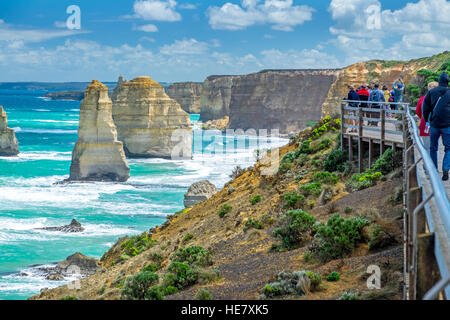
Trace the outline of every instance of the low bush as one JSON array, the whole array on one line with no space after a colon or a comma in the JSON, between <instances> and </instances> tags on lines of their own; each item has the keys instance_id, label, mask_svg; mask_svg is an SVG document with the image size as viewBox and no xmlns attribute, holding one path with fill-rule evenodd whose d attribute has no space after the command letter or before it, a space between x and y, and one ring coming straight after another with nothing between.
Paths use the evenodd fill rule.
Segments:
<instances>
[{"instance_id":1,"label":"low bush","mask_svg":"<svg viewBox=\"0 0 450 320\"><path fill-rule=\"evenodd\" d=\"M306 271L298 271L292 273L284 272L280 272L277 276L277 282L271 283L264 286L263 290L263 294L262 298L273 298L277 296L296 295L305 295L309 293L311 289L311 281L308 276Z\"/></svg>"},{"instance_id":2,"label":"low bush","mask_svg":"<svg viewBox=\"0 0 450 320\"><path fill-rule=\"evenodd\" d=\"M143 233L143 234L132 237L122 242L121 246L123 254L129 256L129 257L133 257L138 255L144 251L152 247L153 247L156 242L152 240L150 235L147 233Z\"/></svg>"},{"instance_id":3,"label":"low bush","mask_svg":"<svg viewBox=\"0 0 450 320\"><path fill-rule=\"evenodd\" d=\"M344 170L344 165L347 160L347 154L346 152L339 149L338 149L331 151L327 156L324 163L324 170L331 172L337 172L335 171L343 172Z\"/></svg>"},{"instance_id":4,"label":"low bush","mask_svg":"<svg viewBox=\"0 0 450 320\"><path fill-rule=\"evenodd\" d=\"M280 227L274 230L274 236L278 238L282 241L282 246L284 249L291 250L299 247L301 243L310 238L313 227L316 221L315 218L302 210L290 210L284 214L280 220Z\"/></svg>"},{"instance_id":5,"label":"low bush","mask_svg":"<svg viewBox=\"0 0 450 320\"><path fill-rule=\"evenodd\" d=\"M387 149L381 158L380 158L376 161L372 167L372 170L376 172L378 171L385 175L393 171L397 168L401 167L403 159L402 152L395 152L391 149Z\"/></svg>"},{"instance_id":6,"label":"low bush","mask_svg":"<svg viewBox=\"0 0 450 320\"><path fill-rule=\"evenodd\" d=\"M185 262L192 266L200 266L200 267L212 265L212 260L211 253L207 250L200 246L191 246L186 248L179 248L172 257L172 262Z\"/></svg>"},{"instance_id":7,"label":"low bush","mask_svg":"<svg viewBox=\"0 0 450 320\"><path fill-rule=\"evenodd\" d=\"M230 176L231 179L235 179L237 178L246 172L247 171L239 166L236 166L232 171L232 172Z\"/></svg>"},{"instance_id":8,"label":"low bush","mask_svg":"<svg viewBox=\"0 0 450 320\"><path fill-rule=\"evenodd\" d=\"M200 289L195 296L195 300L203 300L201 301L213 300L213 298L211 294L208 290L204 289Z\"/></svg>"},{"instance_id":9,"label":"low bush","mask_svg":"<svg viewBox=\"0 0 450 320\"><path fill-rule=\"evenodd\" d=\"M251 205L254 205L260 202L261 202L261 196L259 195L257 195L251 199L250 200Z\"/></svg>"},{"instance_id":10,"label":"low bush","mask_svg":"<svg viewBox=\"0 0 450 320\"><path fill-rule=\"evenodd\" d=\"M340 277L338 273L336 272L332 272L330 275L326 276L326 280L329 282L335 282L340 280Z\"/></svg>"},{"instance_id":11,"label":"low bush","mask_svg":"<svg viewBox=\"0 0 450 320\"><path fill-rule=\"evenodd\" d=\"M302 207L305 203L305 198L303 195L299 194L295 191L292 192L287 194L284 194L283 197L285 202L284 207L286 209L290 208L292 209L296 209Z\"/></svg>"},{"instance_id":12,"label":"low bush","mask_svg":"<svg viewBox=\"0 0 450 320\"><path fill-rule=\"evenodd\" d=\"M123 298L130 300L161 300L163 295L159 291L151 290L151 287L157 283L159 278L157 274L148 271L144 271L134 276L128 277L125 282L125 284L121 292Z\"/></svg>"},{"instance_id":13,"label":"low bush","mask_svg":"<svg viewBox=\"0 0 450 320\"><path fill-rule=\"evenodd\" d=\"M362 238L361 233L363 227L368 225L370 222L359 217L351 219L345 219L339 216L339 214L335 214L327 221L326 225L322 225L317 229L316 241L311 249L322 261L326 262L335 259L341 258L346 254L351 252L355 248L356 244L360 242Z\"/></svg>"},{"instance_id":14,"label":"low bush","mask_svg":"<svg viewBox=\"0 0 450 320\"><path fill-rule=\"evenodd\" d=\"M318 289L320 285L322 280L322 276L318 273L310 272L312 271L307 271L306 274L309 278L311 282L311 290L314 291Z\"/></svg>"},{"instance_id":15,"label":"low bush","mask_svg":"<svg viewBox=\"0 0 450 320\"><path fill-rule=\"evenodd\" d=\"M225 215L232 211L232 207L227 204L225 204L219 209L218 213L219 217L223 218Z\"/></svg>"},{"instance_id":16,"label":"low bush","mask_svg":"<svg viewBox=\"0 0 450 320\"><path fill-rule=\"evenodd\" d=\"M155 272L159 270L160 268L159 266L152 264L150 264L145 267L144 267L142 271Z\"/></svg>"},{"instance_id":17,"label":"low bush","mask_svg":"<svg viewBox=\"0 0 450 320\"><path fill-rule=\"evenodd\" d=\"M249 218L246 222L244 228L244 232L249 231L247 230L254 228L252 229L257 229L259 230L263 228L263 223L261 221L252 219L253 218Z\"/></svg>"},{"instance_id":18,"label":"low bush","mask_svg":"<svg viewBox=\"0 0 450 320\"><path fill-rule=\"evenodd\" d=\"M184 244L188 242L194 238L194 235L189 233L185 235L182 242Z\"/></svg>"},{"instance_id":19,"label":"low bush","mask_svg":"<svg viewBox=\"0 0 450 320\"><path fill-rule=\"evenodd\" d=\"M337 174L328 172L315 172L312 178L313 183L314 182L319 182L325 184L333 185L337 183L339 178Z\"/></svg>"},{"instance_id":20,"label":"low bush","mask_svg":"<svg viewBox=\"0 0 450 320\"><path fill-rule=\"evenodd\" d=\"M317 197L321 194L322 190L322 184L318 182L315 182L311 183L305 184L299 187L300 191L304 194L302 195L307 196L312 195Z\"/></svg>"},{"instance_id":21,"label":"low bush","mask_svg":"<svg viewBox=\"0 0 450 320\"><path fill-rule=\"evenodd\" d=\"M167 287L171 286L181 290L196 283L198 278L198 272L190 268L189 264L186 262L172 262L168 269L170 273L165 276L164 281L164 285Z\"/></svg>"},{"instance_id":22,"label":"low bush","mask_svg":"<svg viewBox=\"0 0 450 320\"><path fill-rule=\"evenodd\" d=\"M359 296L359 294L358 293L346 292L348 291L344 292L340 297L339 300L358 300Z\"/></svg>"},{"instance_id":23,"label":"low bush","mask_svg":"<svg viewBox=\"0 0 450 320\"><path fill-rule=\"evenodd\" d=\"M374 186L383 176L381 172L374 172L370 170L366 170L366 172L359 174L358 173L353 175L347 184L347 188L351 191L357 191L365 189Z\"/></svg>"}]
</instances>

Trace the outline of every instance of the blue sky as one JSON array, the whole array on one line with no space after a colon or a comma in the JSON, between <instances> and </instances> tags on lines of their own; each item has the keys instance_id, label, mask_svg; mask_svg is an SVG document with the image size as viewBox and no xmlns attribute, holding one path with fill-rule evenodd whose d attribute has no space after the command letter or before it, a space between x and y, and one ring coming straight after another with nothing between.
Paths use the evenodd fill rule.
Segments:
<instances>
[{"instance_id":1,"label":"blue sky","mask_svg":"<svg viewBox=\"0 0 450 320\"><path fill-rule=\"evenodd\" d=\"M229 0L222 1L175 0L17 0L0 2L0 81L89 81L94 78L103 81L115 81L120 73L128 79L141 75L148 75L158 81L202 81L206 76L214 74L243 74L270 68L335 68L374 58L400 60L421 57L449 50L450 46L449 20L450 2L445 0ZM78 5L81 11L81 30L68 30L66 22L69 16L65 10L71 5Z\"/></svg>"}]
</instances>

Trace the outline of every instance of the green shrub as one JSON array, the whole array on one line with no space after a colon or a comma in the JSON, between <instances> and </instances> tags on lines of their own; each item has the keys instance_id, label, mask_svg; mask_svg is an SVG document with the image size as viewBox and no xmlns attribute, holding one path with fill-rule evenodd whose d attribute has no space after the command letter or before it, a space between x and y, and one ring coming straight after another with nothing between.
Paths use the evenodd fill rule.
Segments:
<instances>
[{"instance_id":1,"label":"green shrub","mask_svg":"<svg viewBox=\"0 0 450 320\"><path fill-rule=\"evenodd\" d=\"M296 165L301 167L305 165L309 159L309 158L307 154L300 154L296 160L295 163Z\"/></svg>"},{"instance_id":2,"label":"green shrub","mask_svg":"<svg viewBox=\"0 0 450 320\"><path fill-rule=\"evenodd\" d=\"M122 290L122 297L123 297L129 300L160 300L162 299L155 299L160 297L152 290L149 289L157 283L159 278L157 274L152 272L144 271L134 276L128 277Z\"/></svg>"},{"instance_id":3,"label":"green shrub","mask_svg":"<svg viewBox=\"0 0 450 320\"><path fill-rule=\"evenodd\" d=\"M144 233L130 238L121 243L122 253L128 256L133 257L138 255L144 251L152 247L153 247L156 242L152 240L148 233Z\"/></svg>"},{"instance_id":4,"label":"green shrub","mask_svg":"<svg viewBox=\"0 0 450 320\"><path fill-rule=\"evenodd\" d=\"M335 171L343 172L344 170L344 165L347 160L347 153L344 151L339 150L341 149L338 149L331 151L327 156L324 163L324 170L331 172L337 172Z\"/></svg>"},{"instance_id":5,"label":"green shrub","mask_svg":"<svg viewBox=\"0 0 450 320\"><path fill-rule=\"evenodd\" d=\"M317 246L312 248L321 260L325 262L335 259L341 258L346 254L351 252L355 247L358 242L362 239L361 234L362 227L369 225L369 221L361 218L345 219L339 216L339 214L335 214L327 221L326 225L321 225L317 231L317 236L318 242Z\"/></svg>"},{"instance_id":6,"label":"green shrub","mask_svg":"<svg viewBox=\"0 0 450 320\"><path fill-rule=\"evenodd\" d=\"M320 195L322 191L322 187L321 183L317 182L313 182L315 183L310 183L300 186L300 190L303 194L303 195L307 196L311 195L316 196L316 197Z\"/></svg>"},{"instance_id":7,"label":"green shrub","mask_svg":"<svg viewBox=\"0 0 450 320\"><path fill-rule=\"evenodd\" d=\"M184 244L188 242L194 238L194 235L189 233L187 234L186 234L182 241L183 243Z\"/></svg>"},{"instance_id":8,"label":"green shrub","mask_svg":"<svg viewBox=\"0 0 450 320\"><path fill-rule=\"evenodd\" d=\"M260 195L256 195L256 196L251 199L250 198L250 202L253 206L254 205L258 203L261 202L261 197Z\"/></svg>"},{"instance_id":9,"label":"green shrub","mask_svg":"<svg viewBox=\"0 0 450 320\"><path fill-rule=\"evenodd\" d=\"M281 226L274 230L274 236L279 238L282 242L282 247L288 250L296 249L302 242L306 240L310 237L313 226L316 221L315 218L302 210L290 210L284 214L280 221Z\"/></svg>"},{"instance_id":10,"label":"green shrub","mask_svg":"<svg viewBox=\"0 0 450 320\"><path fill-rule=\"evenodd\" d=\"M227 204L225 204L219 209L218 213L219 217L223 218L225 215L232 211L232 207Z\"/></svg>"},{"instance_id":11,"label":"green shrub","mask_svg":"<svg viewBox=\"0 0 450 320\"><path fill-rule=\"evenodd\" d=\"M335 282L340 280L340 277L338 273L336 272L332 272L330 275L326 276L326 280L329 282Z\"/></svg>"},{"instance_id":12,"label":"green shrub","mask_svg":"<svg viewBox=\"0 0 450 320\"><path fill-rule=\"evenodd\" d=\"M204 289L200 289L197 293L195 297L195 300L202 300L204 301L209 300L213 300L213 298L211 294L208 290Z\"/></svg>"},{"instance_id":13,"label":"green shrub","mask_svg":"<svg viewBox=\"0 0 450 320\"><path fill-rule=\"evenodd\" d=\"M313 140L309 139L304 141L300 144L300 146L299 150L298 150L300 154L308 154L312 153L312 150L310 145L312 141Z\"/></svg>"},{"instance_id":14,"label":"green shrub","mask_svg":"<svg viewBox=\"0 0 450 320\"><path fill-rule=\"evenodd\" d=\"M172 262L168 269L170 273L165 276L164 281L164 285L168 287L169 286L175 287L180 290L196 283L198 278L198 272L190 268L189 264L186 262Z\"/></svg>"},{"instance_id":15,"label":"green shrub","mask_svg":"<svg viewBox=\"0 0 450 320\"><path fill-rule=\"evenodd\" d=\"M208 266L213 264L211 255L209 251L200 246L191 246L186 248L179 248L175 253L172 258L172 262L187 262L191 266Z\"/></svg>"},{"instance_id":16,"label":"green shrub","mask_svg":"<svg viewBox=\"0 0 450 320\"><path fill-rule=\"evenodd\" d=\"M170 286L168 286L163 288L163 295L165 296L175 294L179 292L179 291L176 287Z\"/></svg>"},{"instance_id":17,"label":"green shrub","mask_svg":"<svg viewBox=\"0 0 450 320\"><path fill-rule=\"evenodd\" d=\"M315 153L319 152L328 148L332 145L332 141L329 139L323 139L320 143L311 150L312 153Z\"/></svg>"},{"instance_id":18,"label":"green shrub","mask_svg":"<svg viewBox=\"0 0 450 320\"><path fill-rule=\"evenodd\" d=\"M333 185L337 183L339 178L337 174L328 172L315 172L312 178L313 183L314 182L319 182L321 183Z\"/></svg>"},{"instance_id":19,"label":"green shrub","mask_svg":"<svg viewBox=\"0 0 450 320\"><path fill-rule=\"evenodd\" d=\"M391 149L387 149L383 156L376 161L372 167L372 170L376 172L378 171L385 175L389 173L402 166L402 152L395 152Z\"/></svg>"},{"instance_id":20,"label":"green shrub","mask_svg":"<svg viewBox=\"0 0 450 320\"><path fill-rule=\"evenodd\" d=\"M303 206L305 203L305 198L303 195L299 194L295 191L292 192L287 194L285 194L283 195L285 202L284 208L287 209L289 208L296 209Z\"/></svg>"},{"instance_id":21,"label":"green shrub","mask_svg":"<svg viewBox=\"0 0 450 320\"><path fill-rule=\"evenodd\" d=\"M68 297L64 297L59 300L63 301L68 301L79 300L79 298L72 296L66 296Z\"/></svg>"},{"instance_id":22,"label":"green shrub","mask_svg":"<svg viewBox=\"0 0 450 320\"><path fill-rule=\"evenodd\" d=\"M305 262L310 262L312 258L312 255L311 251L306 251L303 255L302 260Z\"/></svg>"},{"instance_id":23,"label":"green shrub","mask_svg":"<svg viewBox=\"0 0 450 320\"><path fill-rule=\"evenodd\" d=\"M280 293L280 291L276 283L271 283L273 284L267 284L263 289L263 294L267 297L271 298L272 297L278 296Z\"/></svg>"},{"instance_id":24,"label":"green shrub","mask_svg":"<svg viewBox=\"0 0 450 320\"><path fill-rule=\"evenodd\" d=\"M306 274L309 278L311 282L311 288L313 291L319 288L320 285L322 280L322 276L318 273L314 273L310 271L307 271Z\"/></svg>"},{"instance_id":25,"label":"green shrub","mask_svg":"<svg viewBox=\"0 0 450 320\"><path fill-rule=\"evenodd\" d=\"M348 188L352 191L357 191L365 189L374 186L383 176L381 172L374 172L370 170L366 170L366 172L359 174L355 174L352 176L347 184L347 188Z\"/></svg>"},{"instance_id":26,"label":"green shrub","mask_svg":"<svg viewBox=\"0 0 450 320\"><path fill-rule=\"evenodd\" d=\"M246 222L244 228L244 232L252 228L257 229L259 230L263 228L263 223L261 221L252 219L253 218L249 218Z\"/></svg>"},{"instance_id":27,"label":"green shrub","mask_svg":"<svg viewBox=\"0 0 450 320\"><path fill-rule=\"evenodd\" d=\"M146 267L144 267L142 271L155 272L159 270L160 268L160 267L153 264L151 264L147 265Z\"/></svg>"},{"instance_id":28,"label":"green shrub","mask_svg":"<svg viewBox=\"0 0 450 320\"><path fill-rule=\"evenodd\" d=\"M358 293L346 292L348 291L344 292L340 297L339 300L358 300L359 296L359 294Z\"/></svg>"},{"instance_id":29,"label":"green shrub","mask_svg":"<svg viewBox=\"0 0 450 320\"><path fill-rule=\"evenodd\" d=\"M353 212L353 208L349 206L346 206L344 209L344 213L349 214Z\"/></svg>"}]
</instances>

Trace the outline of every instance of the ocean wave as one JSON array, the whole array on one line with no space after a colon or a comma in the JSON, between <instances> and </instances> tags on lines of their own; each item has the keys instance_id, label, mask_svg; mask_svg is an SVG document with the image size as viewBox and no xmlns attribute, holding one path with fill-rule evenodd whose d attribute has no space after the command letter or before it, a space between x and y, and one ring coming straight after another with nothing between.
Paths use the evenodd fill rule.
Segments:
<instances>
[{"instance_id":1,"label":"ocean wave","mask_svg":"<svg viewBox=\"0 0 450 320\"><path fill-rule=\"evenodd\" d=\"M14 157L0 157L0 159L5 160L11 162L36 161L41 160L68 161L72 160L71 159L71 152L41 151L25 151Z\"/></svg>"},{"instance_id":2,"label":"ocean wave","mask_svg":"<svg viewBox=\"0 0 450 320\"><path fill-rule=\"evenodd\" d=\"M51 112L51 110L45 109L32 109L32 111L39 112Z\"/></svg>"}]
</instances>

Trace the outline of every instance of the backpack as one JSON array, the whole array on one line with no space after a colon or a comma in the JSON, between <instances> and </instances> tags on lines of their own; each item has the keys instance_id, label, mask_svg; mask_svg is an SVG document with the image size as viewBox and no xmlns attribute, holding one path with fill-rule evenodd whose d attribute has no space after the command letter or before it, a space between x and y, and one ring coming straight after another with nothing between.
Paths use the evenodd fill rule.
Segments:
<instances>
[{"instance_id":1,"label":"backpack","mask_svg":"<svg viewBox=\"0 0 450 320\"><path fill-rule=\"evenodd\" d=\"M440 97L439 98L434 108L430 113L429 118L429 122L433 121L436 118L447 119L445 118L449 116L450 108L450 90L447 90L445 94Z\"/></svg>"}]
</instances>

